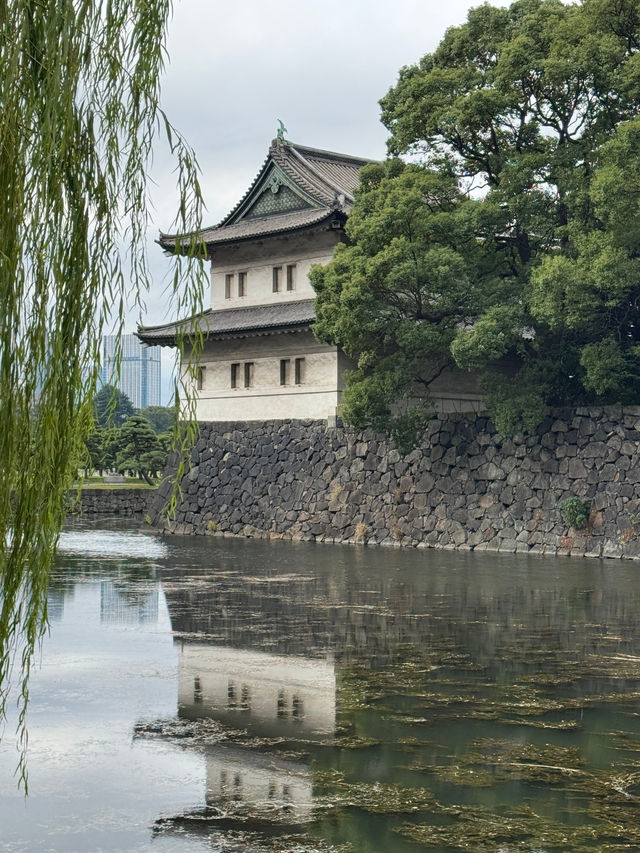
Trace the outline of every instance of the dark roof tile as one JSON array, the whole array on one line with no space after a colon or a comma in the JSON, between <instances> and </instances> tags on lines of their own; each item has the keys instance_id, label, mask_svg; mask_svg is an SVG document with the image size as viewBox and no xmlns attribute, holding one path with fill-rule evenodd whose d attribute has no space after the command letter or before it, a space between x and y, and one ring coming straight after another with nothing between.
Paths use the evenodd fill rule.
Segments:
<instances>
[{"instance_id":1,"label":"dark roof tile","mask_svg":"<svg viewBox=\"0 0 640 853\"><path fill-rule=\"evenodd\" d=\"M218 244L272 234L280 233L315 224L328 217L333 212L326 208L311 208L280 214L241 220L233 224L222 227L207 229L202 232L202 240L207 244Z\"/></svg>"},{"instance_id":2,"label":"dark roof tile","mask_svg":"<svg viewBox=\"0 0 640 853\"><path fill-rule=\"evenodd\" d=\"M280 233L318 223L335 211L348 215L354 200L354 194L359 182L359 172L370 160L294 144L275 139L271 144L268 155L258 174L245 194L224 219L216 226L203 229L201 236L204 243L210 245ZM273 165L277 165L302 192L316 204L313 208L248 219L239 218L253 193L258 191L259 186ZM160 234L159 244L169 250L174 249L177 235Z\"/></svg>"},{"instance_id":3,"label":"dark roof tile","mask_svg":"<svg viewBox=\"0 0 640 853\"><path fill-rule=\"evenodd\" d=\"M310 325L315 319L314 299L218 310L214 311L210 309L195 317L157 326L138 327L137 337L144 343L151 345L174 345L176 335L200 332L208 339L241 336L262 331L272 332Z\"/></svg>"}]
</instances>

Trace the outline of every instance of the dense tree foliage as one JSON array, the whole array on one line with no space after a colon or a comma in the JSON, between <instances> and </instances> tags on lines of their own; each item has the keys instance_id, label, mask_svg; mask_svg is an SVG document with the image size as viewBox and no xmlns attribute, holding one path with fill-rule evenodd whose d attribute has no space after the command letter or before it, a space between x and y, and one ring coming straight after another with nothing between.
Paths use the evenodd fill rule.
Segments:
<instances>
[{"instance_id":1,"label":"dense tree foliage","mask_svg":"<svg viewBox=\"0 0 640 853\"><path fill-rule=\"evenodd\" d=\"M115 433L111 442L112 451L115 458L114 462L116 469L122 473L130 472L152 484L154 478L165 466L167 455L167 451L149 421L140 414L134 414L126 420L122 426Z\"/></svg>"},{"instance_id":2,"label":"dense tree foliage","mask_svg":"<svg viewBox=\"0 0 640 853\"><path fill-rule=\"evenodd\" d=\"M123 392L112 385L105 385L94 395L94 416L97 423L104 428L111 426L120 427L126 419L134 414L134 407L129 397Z\"/></svg>"},{"instance_id":3,"label":"dense tree foliage","mask_svg":"<svg viewBox=\"0 0 640 853\"><path fill-rule=\"evenodd\" d=\"M116 469L119 473L135 475L151 483L156 476L164 470L172 442L172 432L157 433L150 421L138 412L126 419L120 427L111 427L106 429L97 424L85 440L86 453L84 465L87 477L93 470L102 475L105 470Z\"/></svg>"},{"instance_id":4,"label":"dense tree foliage","mask_svg":"<svg viewBox=\"0 0 640 853\"><path fill-rule=\"evenodd\" d=\"M65 509L64 498L92 425L92 396L95 389L101 337L107 320L119 315L122 322L128 299L141 306L148 283L146 248L149 203L147 174L155 139L161 130L176 157L179 206L176 231L198 235L201 201L194 155L168 124L159 106L159 80L165 58L165 32L171 4L166 0L14 0L0 5L0 242L0 475L0 732L11 672L21 677L19 736L26 747L25 711L28 697L28 673L34 647L46 627L47 581ZM173 285L175 313L191 315L200 310L203 274L193 260L200 250L197 236L184 242ZM16 652L21 666L12 667Z\"/></svg>"},{"instance_id":5,"label":"dense tree foliage","mask_svg":"<svg viewBox=\"0 0 640 853\"><path fill-rule=\"evenodd\" d=\"M99 425L96 425L93 431L86 437L85 442L87 453L87 457L85 465L89 474L89 469L94 470L101 474L106 470L112 467L114 463L114 457L112 447L113 436L115 429L106 429Z\"/></svg>"},{"instance_id":6,"label":"dense tree foliage","mask_svg":"<svg viewBox=\"0 0 640 853\"><path fill-rule=\"evenodd\" d=\"M358 425L371 422L403 435L408 423L421 423L429 385L422 380L446 362L478 373L495 420L504 434L535 425L548 405L594 401L636 401L640 392L639 308L640 290L640 196L638 192L640 147L640 5L629 0L588 0L577 6L554 0L519 0L508 8L480 7L470 11L466 24L449 29L435 52L400 72L398 83L381 101L383 121L390 131L389 153L411 163L368 167L346 230L351 245L340 249L329 266L312 274L318 297L317 335L344 347L357 364L345 394L345 415Z\"/></svg>"},{"instance_id":7,"label":"dense tree foliage","mask_svg":"<svg viewBox=\"0 0 640 853\"><path fill-rule=\"evenodd\" d=\"M151 406L145 408L136 410L136 413L142 415L151 423L154 430L157 434L171 432L174 428L177 418L177 413L175 407Z\"/></svg>"}]
</instances>

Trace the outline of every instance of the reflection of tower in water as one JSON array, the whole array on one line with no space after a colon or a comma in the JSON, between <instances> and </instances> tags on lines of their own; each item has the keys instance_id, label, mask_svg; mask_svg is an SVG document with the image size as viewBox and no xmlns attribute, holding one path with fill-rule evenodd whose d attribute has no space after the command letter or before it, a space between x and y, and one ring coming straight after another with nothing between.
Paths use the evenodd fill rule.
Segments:
<instances>
[{"instance_id":1,"label":"reflection of tower in water","mask_svg":"<svg viewBox=\"0 0 640 853\"><path fill-rule=\"evenodd\" d=\"M335 729L335 696L336 684L333 659L318 659L270 654L265 652L218 646L202 642L180 641L178 703L180 717L190 719L214 718L236 729L241 728L256 736L287 739L324 740L332 735ZM206 749L206 800L208 806L223 807L225 811L236 808L250 809L251 813L264 819L272 817L295 823L311 820L313 799L312 773L306 764L263 755L254 750L223 746L211 746Z\"/></svg>"},{"instance_id":2,"label":"reflection of tower in water","mask_svg":"<svg viewBox=\"0 0 640 853\"><path fill-rule=\"evenodd\" d=\"M504 563L512 572L499 573L478 555L467 565L460 555L450 569L445 556L434 555L434 571L422 555L406 555L416 570L402 571L383 565L384 551L366 552L373 566L360 574L340 575L340 566L320 565L316 571L278 572L269 564L270 549L260 543L251 543L252 562L232 561L217 573L193 570L186 577L167 572L166 594L173 629L179 637L179 717L189 719L214 718L249 735L230 735L234 745L205 748L207 809L195 810L170 822L200 833L247 828L252 817L273 823L262 831L273 834L275 824L290 826L324 814L313 808L312 772L301 752L315 754L320 767L332 765L343 771L346 781L386 780L389 757L397 759L391 770L404 766L403 757L423 717L404 712L425 697L424 722L432 722L439 738L432 742L455 762L464 739L474 749L478 732L485 741L496 708L505 717L495 725L519 725L523 697L548 671L570 680L567 654L588 665L574 681L568 681L569 705L585 693L594 696L619 688L593 672L594 652L610 656L612 640L625 654L634 655L634 645L618 638L637 636L640 614L635 587L602 582L603 570L579 565L573 586L528 562ZM352 721L355 738L342 738L326 750L305 742L331 737L338 706L346 734ZM384 704L359 712L360 686L379 688ZM219 729L194 726L194 743ZM345 747L366 745L367 741L382 744L345 755ZM330 789L332 776L316 777L321 792ZM317 548L311 558L330 559L336 552ZM419 746L420 763L432 748ZM437 791L450 784L437 775ZM228 550L245 557L240 544ZM511 740L528 740L519 730Z\"/></svg>"},{"instance_id":3,"label":"reflection of tower in water","mask_svg":"<svg viewBox=\"0 0 640 853\"><path fill-rule=\"evenodd\" d=\"M289 742L322 742L334 736L336 721L336 680L334 658L323 623L318 631L318 619L309 623L308 610L291 601L292 581L277 589L272 585L248 590L245 581L237 576L196 590L165 584L165 594L178 649L178 717L192 721L214 719L232 731L246 731L249 743L255 738ZM205 746L206 804L213 814L249 814L257 819L288 825L308 822L313 816L313 774L305 761L273 756L245 746L217 744ZM199 811L177 819L188 821L191 831L205 831Z\"/></svg>"},{"instance_id":4,"label":"reflection of tower in water","mask_svg":"<svg viewBox=\"0 0 640 853\"><path fill-rule=\"evenodd\" d=\"M253 815L265 818L276 816L298 824L312 819L313 801L313 780L312 773L308 766L302 763L259 754L254 751L232 747L220 746L206 750L206 799L209 806L224 806L227 812L235 806L250 808Z\"/></svg>"},{"instance_id":5,"label":"reflection of tower in water","mask_svg":"<svg viewBox=\"0 0 640 853\"><path fill-rule=\"evenodd\" d=\"M49 589L47 596L47 617L50 623L61 622L64 614L65 595L63 590L53 589Z\"/></svg>"},{"instance_id":6,"label":"reflection of tower in water","mask_svg":"<svg viewBox=\"0 0 640 853\"><path fill-rule=\"evenodd\" d=\"M135 589L109 581L102 581L101 586L100 611L100 621L105 624L122 625L138 625L158 622L158 585L154 584L151 588Z\"/></svg>"},{"instance_id":7,"label":"reflection of tower in water","mask_svg":"<svg viewBox=\"0 0 640 853\"><path fill-rule=\"evenodd\" d=\"M319 659L279 655L248 649L239 649L198 642L180 640L178 698L179 715L186 719L215 718L234 727L242 726L263 736L298 737L323 739L334 733L336 712L335 697L336 683L333 658Z\"/></svg>"}]
</instances>

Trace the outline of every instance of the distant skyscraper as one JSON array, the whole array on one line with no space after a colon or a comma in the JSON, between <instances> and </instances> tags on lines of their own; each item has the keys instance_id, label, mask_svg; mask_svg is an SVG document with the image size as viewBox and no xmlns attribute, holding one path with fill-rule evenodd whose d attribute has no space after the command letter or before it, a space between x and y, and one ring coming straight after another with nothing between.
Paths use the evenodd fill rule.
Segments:
<instances>
[{"instance_id":1,"label":"distant skyscraper","mask_svg":"<svg viewBox=\"0 0 640 853\"><path fill-rule=\"evenodd\" d=\"M161 376L160 357L161 347L157 346L149 347L143 346L135 335L123 335L121 339L122 359L119 379L115 367L116 336L103 336L101 376L103 384L113 384L130 398L135 408L142 408L161 405Z\"/></svg>"}]
</instances>

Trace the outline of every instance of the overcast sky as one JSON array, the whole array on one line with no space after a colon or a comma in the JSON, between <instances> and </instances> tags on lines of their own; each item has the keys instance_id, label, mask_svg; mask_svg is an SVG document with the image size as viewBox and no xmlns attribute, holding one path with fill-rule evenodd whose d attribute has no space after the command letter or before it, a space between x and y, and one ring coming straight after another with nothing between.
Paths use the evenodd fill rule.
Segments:
<instances>
[{"instance_id":1,"label":"overcast sky","mask_svg":"<svg viewBox=\"0 0 640 853\"><path fill-rule=\"evenodd\" d=\"M397 0L378 4L369 0L322 0L240 0L221 3L208 0L176 0L168 41L169 60L163 82L163 106L170 119L195 149L202 171L202 182L206 205L204 226L217 223L244 193L261 166L281 118L288 129L287 138L301 144L372 158L384 158L387 132L380 122L378 101L396 81L399 69L434 49L448 27L462 22L471 3L466 0ZM148 325L174 319L167 300L162 294L169 262L153 242L159 230L169 231L178 204L171 161L159 150L154 167L154 226L149 236L153 287L142 322ZM169 351L163 350L163 386L167 389L170 370ZM129 331L133 331L137 317L132 314Z\"/></svg>"}]
</instances>

